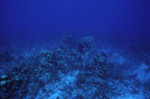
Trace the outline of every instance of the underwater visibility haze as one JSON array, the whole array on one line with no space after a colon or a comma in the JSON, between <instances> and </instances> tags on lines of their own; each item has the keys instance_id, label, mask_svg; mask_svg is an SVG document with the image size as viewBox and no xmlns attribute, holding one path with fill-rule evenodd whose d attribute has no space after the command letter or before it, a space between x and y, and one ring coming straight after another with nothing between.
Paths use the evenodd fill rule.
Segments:
<instances>
[{"instance_id":1,"label":"underwater visibility haze","mask_svg":"<svg viewBox=\"0 0 150 99\"><path fill-rule=\"evenodd\" d=\"M150 5L150 0L1 0L0 3L0 74L0 99L150 99Z\"/></svg>"}]
</instances>

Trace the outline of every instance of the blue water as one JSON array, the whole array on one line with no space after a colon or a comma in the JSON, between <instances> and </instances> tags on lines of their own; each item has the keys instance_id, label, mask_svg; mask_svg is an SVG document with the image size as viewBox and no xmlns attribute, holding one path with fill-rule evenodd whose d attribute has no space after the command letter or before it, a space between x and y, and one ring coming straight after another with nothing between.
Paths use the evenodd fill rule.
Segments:
<instances>
[{"instance_id":1,"label":"blue water","mask_svg":"<svg viewBox=\"0 0 150 99\"><path fill-rule=\"evenodd\" d=\"M0 3L0 74L0 98L5 99L42 99L46 98L51 99L150 99L150 9L150 2L147 0L141 1L143 0L42 0L1 0Z\"/></svg>"}]
</instances>

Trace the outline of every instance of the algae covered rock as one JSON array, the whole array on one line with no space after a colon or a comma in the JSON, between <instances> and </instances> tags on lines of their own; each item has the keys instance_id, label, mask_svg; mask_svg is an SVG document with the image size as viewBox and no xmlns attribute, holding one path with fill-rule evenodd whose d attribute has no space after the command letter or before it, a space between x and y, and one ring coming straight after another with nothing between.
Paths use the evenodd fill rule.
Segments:
<instances>
[{"instance_id":1,"label":"algae covered rock","mask_svg":"<svg viewBox=\"0 0 150 99\"><path fill-rule=\"evenodd\" d=\"M106 54L103 52L102 52L98 54L97 53L92 62L96 65L100 65L109 64L109 61Z\"/></svg>"},{"instance_id":2,"label":"algae covered rock","mask_svg":"<svg viewBox=\"0 0 150 99\"><path fill-rule=\"evenodd\" d=\"M5 85L6 83L5 79L4 81L3 79L0 83L1 86Z\"/></svg>"},{"instance_id":3,"label":"algae covered rock","mask_svg":"<svg viewBox=\"0 0 150 99\"><path fill-rule=\"evenodd\" d=\"M63 54L62 56L63 50L59 49L60 50L50 51L46 51L48 50L42 51L39 55L38 57L37 55L37 65L34 70L34 75L39 78L40 76L40 79L44 79L45 81L49 81L54 78L57 78L57 75L58 71L62 71L65 72L68 67L66 66L68 66L65 60Z\"/></svg>"},{"instance_id":4,"label":"algae covered rock","mask_svg":"<svg viewBox=\"0 0 150 99\"><path fill-rule=\"evenodd\" d=\"M4 50L0 50L0 63L3 62L9 62L14 59L13 58L12 56L8 51Z\"/></svg>"},{"instance_id":5,"label":"algae covered rock","mask_svg":"<svg viewBox=\"0 0 150 99\"><path fill-rule=\"evenodd\" d=\"M107 60L107 56L104 52L100 52L102 53L97 54L93 59L91 62L91 65L88 67L90 68L94 71L96 71L94 73L98 76L102 78L107 78L109 76L110 72L110 67L111 65L108 59Z\"/></svg>"},{"instance_id":6,"label":"algae covered rock","mask_svg":"<svg viewBox=\"0 0 150 99\"><path fill-rule=\"evenodd\" d=\"M25 84L23 78L20 78L19 75L15 74L16 75L12 74L7 74L9 75L2 75L0 79L0 93L2 93L4 94L0 96L1 99L7 99L12 98L16 96L20 96L19 95L21 92L23 94L25 90L26 89L22 90L21 89L25 88Z\"/></svg>"},{"instance_id":7,"label":"algae covered rock","mask_svg":"<svg viewBox=\"0 0 150 99\"><path fill-rule=\"evenodd\" d=\"M90 52L94 47L95 43L94 44L94 39L93 38L89 36L84 36L86 37L81 38L79 42L78 47L79 51L82 53Z\"/></svg>"},{"instance_id":8,"label":"algae covered rock","mask_svg":"<svg viewBox=\"0 0 150 99\"><path fill-rule=\"evenodd\" d=\"M52 65L57 65L57 63L59 59L60 58L58 54L52 51L49 51L45 50L47 51L42 51L38 57L39 63L44 66L49 65L49 66Z\"/></svg>"},{"instance_id":9,"label":"algae covered rock","mask_svg":"<svg viewBox=\"0 0 150 99\"><path fill-rule=\"evenodd\" d=\"M2 75L1 78L4 79L8 76L6 75Z\"/></svg>"},{"instance_id":10,"label":"algae covered rock","mask_svg":"<svg viewBox=\"0 0 150 99\"><path fill-rule=\"evenodd\" d=\"M73 47L73 42L74 44L73 39L72 33L68 33L70 32L66 33L65 34L62 39L63 42L65 46L69 48Z\"/></svg>"}]
</instances>

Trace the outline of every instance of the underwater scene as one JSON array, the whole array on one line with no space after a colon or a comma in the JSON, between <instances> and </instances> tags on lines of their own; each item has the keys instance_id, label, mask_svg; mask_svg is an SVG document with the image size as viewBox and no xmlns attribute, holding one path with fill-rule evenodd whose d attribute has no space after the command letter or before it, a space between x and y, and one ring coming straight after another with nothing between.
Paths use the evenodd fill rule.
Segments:
<instances>
[{"instance_id":1,"label":"underwater scene","mask_svg":"<svg viewBox=\"0 0 150 99\"><path fill-rule=\"evenodd\" d=\"M0 74L0 99L150 99L150 5L150 0L1 0L0 3Z\"/></svg>"}]
</instances>

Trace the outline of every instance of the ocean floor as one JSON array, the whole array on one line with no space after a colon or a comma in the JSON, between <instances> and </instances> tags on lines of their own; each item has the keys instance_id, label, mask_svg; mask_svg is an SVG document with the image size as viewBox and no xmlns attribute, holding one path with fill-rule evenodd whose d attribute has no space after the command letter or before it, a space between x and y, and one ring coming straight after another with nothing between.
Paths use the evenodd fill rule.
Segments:
<instances>
[{"instance_id":1,"label":"ocean floor","mask_svg":"<svg viewBox=\"0 0 150 99\"><path fill-rule=\"evenodd\" d=\"M150 99L150 49L141 48L138 44L133 45L129 48L124 49L112 47L103 47L103 45L98 46L94 40L91 36L87 36L83 37L78 40L74 40L71 34L66 34L68 35L63 36L61 40L52 44L27 44L23 42L19 42L18 44L14 45L5 46L1 46L0 51L0 98L3 99Z\"/></svg>"}]
</instances>

